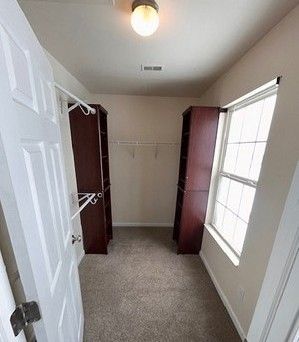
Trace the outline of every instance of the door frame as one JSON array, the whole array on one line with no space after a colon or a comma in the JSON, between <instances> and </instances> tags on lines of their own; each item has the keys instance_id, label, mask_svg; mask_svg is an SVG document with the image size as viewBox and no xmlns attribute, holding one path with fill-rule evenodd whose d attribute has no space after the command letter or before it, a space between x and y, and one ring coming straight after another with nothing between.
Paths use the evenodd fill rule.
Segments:
<instances>
[{"instance_id":1,"label":"door frame","mask_svg":"<svg viewBox=\"0 0 299 342\"><path fill-rule=\"evenodd\" d=\"M0 337L5 341L6 338L13 339L17 342L26 342L25 336L23 331L15 338L13 332L10 322L8 322L7 318L10 317L15 308L15 302L12 289L10 285L8 275L6 269L6 265L5 265L0 249L0 294L1 292L0 301L1 312L0 319Z\"/></svg>"},{"instance_id":2,"label":"door frame","mask_svg":"<svg viewBox=\"0 0 299 342\"><path fill-rule=\"evenodd\" d=\"M298 161L291 185L275 240L264 279L253 317L250 326L247 339L250 342L266 342L273 322L294 265L299 249L299 232L298 221L299 217L298 213L299 203L299 163Z\"/></svg>"}]
</instances>

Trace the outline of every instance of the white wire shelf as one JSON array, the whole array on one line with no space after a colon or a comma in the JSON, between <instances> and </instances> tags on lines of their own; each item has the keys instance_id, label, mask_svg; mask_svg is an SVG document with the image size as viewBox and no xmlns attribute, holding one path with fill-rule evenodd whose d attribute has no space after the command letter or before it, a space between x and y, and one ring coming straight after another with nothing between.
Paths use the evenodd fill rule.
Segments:
<instances>
[{"instance_id":1,"label":"white wire shelf","mask_svg":"<svg viewBox=\"0 0 299 342\"><path fill-rule=\"evenodd\" d=\"M178 146L180 144L176 142L150 142L142 141L144 142L138 141L123 141L119 140L115 141L116 140L110 140L109 143L118 146L132 146L133 148L132 157L135 158L136 147L144 147L142 146L149 147L155 147L155 157L157 160L159 149L159 147L165 146L174 147Z\"/></svg>"},{"instance_id":2,"label":"white wire shelf","mask_svg":"<svg viewBox=\"0 0 299 342\"><path fill-rule=\"evenodd\" d=\"M119 141L111 140L113 141L109 141L109 143L119 145L137 146L157 146L161 145L176 146L180 144L176 142L150 142L132 141Z\"/></svg>"}]
</instances>

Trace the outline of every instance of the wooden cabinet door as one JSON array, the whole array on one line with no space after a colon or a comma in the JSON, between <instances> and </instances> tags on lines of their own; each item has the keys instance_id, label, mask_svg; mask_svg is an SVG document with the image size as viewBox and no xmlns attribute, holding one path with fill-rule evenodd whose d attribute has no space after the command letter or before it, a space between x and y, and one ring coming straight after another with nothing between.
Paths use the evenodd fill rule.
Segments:
<instances>
[{"instance_id":1,"label":"wooden cabinet door","mask_svg":"<svg viewBox=\"0 0 299 342\"><path fill-rule=\"evenodd\" d=\"M192 110L189 141L188 156L187 170L186 174L187 180L185 189L195 191L208 191L210 185L211 173L214 155L218 124L219 112L219 108L215 107L193 107Z\"/></svg>"}]
</instances>

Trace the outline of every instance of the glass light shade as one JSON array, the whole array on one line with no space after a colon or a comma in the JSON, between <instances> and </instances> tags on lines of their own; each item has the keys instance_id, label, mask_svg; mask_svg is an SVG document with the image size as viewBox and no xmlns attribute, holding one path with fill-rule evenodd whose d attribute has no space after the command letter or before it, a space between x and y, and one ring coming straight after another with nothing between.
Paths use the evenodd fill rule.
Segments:
<instances>
[{"instance_id":1,"label":"glass light shade","mask_svg":"<svg viewBox=\"0 0 299 342\"><path fill-rule=\"evenodd\" d=\"M135 32L144 37L152 35L157 29L159 25L159 16L157 11L153 7L145 5L141 5L137 7L136 7L132 13L131 18L131 25Z\"/></svg>"}]
</instances>

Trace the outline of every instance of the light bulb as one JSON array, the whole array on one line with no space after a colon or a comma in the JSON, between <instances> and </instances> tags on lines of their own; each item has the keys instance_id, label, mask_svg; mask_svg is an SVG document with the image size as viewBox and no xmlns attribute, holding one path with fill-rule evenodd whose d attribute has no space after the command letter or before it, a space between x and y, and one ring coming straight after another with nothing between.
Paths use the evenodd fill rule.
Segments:
<instances>
[{"instance_id":1,"label":"light bulb","mask_svg":"<svg viewBox=\"0 0 299 342\"><path fill-rule=\"evenodd\" d=\"M131 25L135 32L144 37L152 35L157 29L159 25L159 18L158 11L154 8L151 6L145 5L141 5L136 7L132 13L131 18Z\"/></svg>"}]
</instances>

